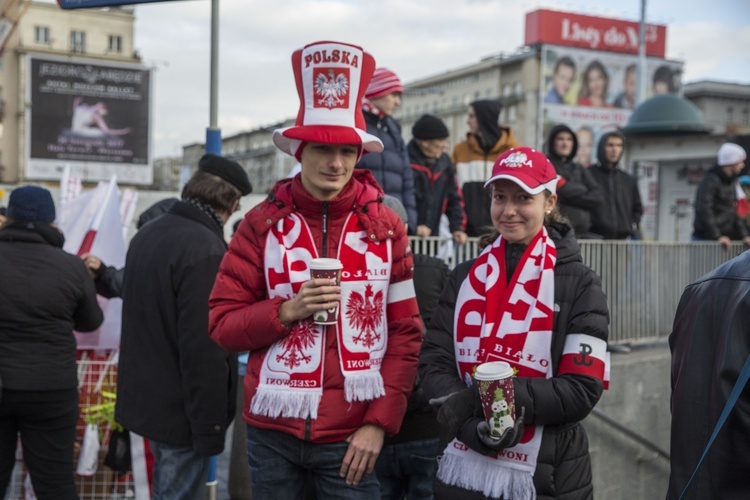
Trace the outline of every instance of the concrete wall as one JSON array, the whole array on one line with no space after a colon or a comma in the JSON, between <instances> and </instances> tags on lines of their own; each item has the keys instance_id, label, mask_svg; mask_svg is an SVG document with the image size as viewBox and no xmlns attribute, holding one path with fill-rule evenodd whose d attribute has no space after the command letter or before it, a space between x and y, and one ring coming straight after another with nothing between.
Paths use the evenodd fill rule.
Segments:
<instances>
[{"instance_id":1,"label":"concrete wall","mask_svg":"<svg viewBox=\"0 0 750 500\"><path fill-rule=\"evenodd\" d=\"M670 354L666 342L634 347L631 353L611 353L611 388L605 392L597 408L623 425L640 434L663 450L669 452L671 412L670 407ZM665 459L611 426L593 413L583 422L589 436L595 498L611 500L663 500L666 495L669 473L669 463Z\"/></svg>"}]
</instances>

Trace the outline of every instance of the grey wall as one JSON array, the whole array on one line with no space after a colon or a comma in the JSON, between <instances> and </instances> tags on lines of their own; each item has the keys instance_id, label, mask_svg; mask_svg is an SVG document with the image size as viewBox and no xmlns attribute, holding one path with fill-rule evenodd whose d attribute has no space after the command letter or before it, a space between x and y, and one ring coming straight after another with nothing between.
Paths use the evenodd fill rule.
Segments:
<instances>
[{"instance_id":1,"label":"grey wall","mask_svg":"<svg viewBox=\"0 0 750 500\"><path fill-rule=\"evenodd\" d=\"M670 354L666 341L658 344L634 347L632 353L611 353L611 376L610 389L605 392L597 408L627 427L640 434L663 450L669 453L670 423ZM589 435L595 498L610 500L663 500L666 496L669 473L669 464L665 459L608 424L592 413L583 423Z\"/></svg>"}]
</instances>

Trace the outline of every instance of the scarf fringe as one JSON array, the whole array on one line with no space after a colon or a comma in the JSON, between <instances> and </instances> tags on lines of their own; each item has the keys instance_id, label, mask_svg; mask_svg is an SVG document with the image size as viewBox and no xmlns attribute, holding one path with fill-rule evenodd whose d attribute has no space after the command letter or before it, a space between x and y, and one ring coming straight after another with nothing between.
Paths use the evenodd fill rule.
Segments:
<instances>
[{"instance_id":1,"label":"scarf fringe","mask_svg":"<svg viewBox=\"0 0 750 500\"><path fill-rule=\"evenodd\" d=\"M473 452L469 455L461 456L445 453L439 461L437 476L443 483L482 493L487 497L520 500L536 500L536 494L531 473L518 470L507 467L499 467L491 460Z\"/></svg>"},{"instance_id":2,"label":"scarf fringe","mask_svg":"<svg viewBox=\"0 0 750 500\"><path fill-rule=\"evenodd\" d=\"M369 401L385 395L383 380L379 371L359 374L347 374L345 378L345 395L346 401L350 403L356 401Z\"/></svg>"},{"instance_id":3,"label":"scarf fringe","mask_svg":"<svg viewBox=\"0 0 750 500\"><path fill-rule=\"evenodd\" d=\"M252 400L251 411L253 414L275 418L280 416L288 418L316 419L319 405L322 396L322 392L304 391L297 391L286 389L280 390L272 389L265 387L259 387Z\"/></svg>"}]
</instances>

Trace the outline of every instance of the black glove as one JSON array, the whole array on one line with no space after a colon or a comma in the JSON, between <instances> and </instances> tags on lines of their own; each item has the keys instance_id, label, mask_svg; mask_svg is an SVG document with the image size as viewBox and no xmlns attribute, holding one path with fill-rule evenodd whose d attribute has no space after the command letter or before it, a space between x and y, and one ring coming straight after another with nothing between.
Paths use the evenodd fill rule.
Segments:
<instances>
[{"instance_id":1,"label":"black glove","mask_svg":"<svg viewBox=\"0 0 750 500\"><path fill-rule=\"evenodd\" d=\"M499 439L490 435L490 425L482 418L473 418L465 422L460 428L457 438L473 450L484 455L495 455L504 449L513 447L519 443L524 433L524 426L523 422L525 415L525 407L521 407L521 412L516 420L513 428L506 429Z\"/></svg>"},{"instance_id":2,"label":"black glove","mask_svg":"<svg viewBox=\"0 0 750 500\"><path fill-rule=\"evenodd\" d=\"M442 402L437 417L438 422L442 425L441 439L447 443L457 436L462 424L472 417L482 415L482 410L481 403L476 385L464 390L451 394L445 399L442 398L430 400L430 404L436 405Z\"/></svg>"}]
</instances>

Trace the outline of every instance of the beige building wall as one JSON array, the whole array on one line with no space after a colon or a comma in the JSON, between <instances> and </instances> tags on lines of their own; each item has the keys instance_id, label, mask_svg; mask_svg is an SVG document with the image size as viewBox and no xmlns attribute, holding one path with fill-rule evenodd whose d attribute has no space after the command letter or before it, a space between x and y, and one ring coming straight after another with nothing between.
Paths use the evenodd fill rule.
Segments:
<instances>
[{"instance_id":1,"label":"beige building wall","mask_svg":"<svg viewBox=\"0 0 750 500\"><path fill-rule=\"evenodd\" d=\"M0 182L15 183L24 180L24 156L26 125L25 115L26 107L32 104L26 101L26 67L28 54L63 57L83 57L116 62L139 62L140 58L134 50L134 11L132 7L93 9L64 10L54 3L30 2L28 8L8 40L0 56L0 103L2 112L0 116ZM83 33L84 44L74 44L72 32Z\"/></svg>"}]
</instances>

